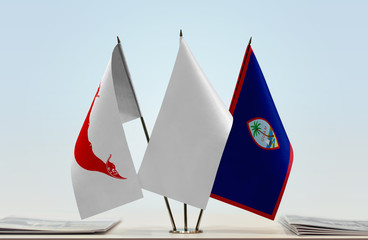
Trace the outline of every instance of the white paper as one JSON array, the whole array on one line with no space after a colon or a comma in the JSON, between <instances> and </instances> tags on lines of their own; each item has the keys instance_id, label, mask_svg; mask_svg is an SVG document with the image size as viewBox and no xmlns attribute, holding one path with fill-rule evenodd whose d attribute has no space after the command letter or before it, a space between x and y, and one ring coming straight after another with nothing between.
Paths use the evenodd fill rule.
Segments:
<instances>
[{"instance_id":1,"label":"white paper","mask_svg":"<svg viewBox=\"0 0 368 240\"><path fill-rule=\"evenodd\" d=\"M36 234L43 233L47 234L52 233L92 233L105 232L110 229L117 224L120 220L116 219L112 220L104 220L82 221L76 221L48 219L31 218L17 217L7 217L0 220L0 233L38 233Z\"/></svg>"},{"instance_id":2,"label":"white paper","mask_svg":"<svg viewBox=\"0 0 368 240\"><path fill-rule=\"evenodd\" d=\"M281 224L294 233L298 235L368 235L368 221L346 220L341 220L321 218L300 216L292 215L288 215L283 217L279 220Z\"/></svg>"}]
</instances>

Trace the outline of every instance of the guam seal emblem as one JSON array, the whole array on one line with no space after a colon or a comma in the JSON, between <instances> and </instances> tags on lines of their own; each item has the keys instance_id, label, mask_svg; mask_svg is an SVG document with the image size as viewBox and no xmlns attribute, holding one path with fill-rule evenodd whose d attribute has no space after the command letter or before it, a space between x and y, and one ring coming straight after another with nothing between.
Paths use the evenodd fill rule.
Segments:
<instances>
[{"instance_id":1,"label":"guam seal emblem","mask_svg":"<svg viewBox=\"0 0 368 240\"><path fill-rule=\"evenodd\" d=\"M247 123L248 129L252 138L258 146L264 149L269 150L274 150L280 148L275 134L271 126L265 119L261 118L256 118L249 120Z\"/></svg>"}]
</instances>

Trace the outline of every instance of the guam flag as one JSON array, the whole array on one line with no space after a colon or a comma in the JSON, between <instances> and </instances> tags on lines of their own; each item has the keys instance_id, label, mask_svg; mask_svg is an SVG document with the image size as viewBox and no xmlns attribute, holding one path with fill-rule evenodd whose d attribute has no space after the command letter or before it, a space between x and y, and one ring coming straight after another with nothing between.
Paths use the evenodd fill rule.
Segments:
<instances>
[{"instance_id":1,"label":"guam flag","mask_svg":"<svg viewBox=\"0 0 368 240\"><path fill-rule=\"evenodd\" d=\"M211 195L211 197L227 203L252 212L272 220L274 219L287 183L293 160L293 151L286 133L255 55L249 43L244 58L242 66L229 111L233 114L233 123L220 163Z\"/></svg>"}]
</instances>

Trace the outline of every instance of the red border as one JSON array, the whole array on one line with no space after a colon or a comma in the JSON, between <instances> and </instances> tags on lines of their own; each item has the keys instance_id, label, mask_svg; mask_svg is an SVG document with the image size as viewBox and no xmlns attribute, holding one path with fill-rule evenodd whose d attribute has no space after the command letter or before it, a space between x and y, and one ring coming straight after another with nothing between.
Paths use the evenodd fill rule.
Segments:
<instances>
[{"instance_id":1,"label":"red border","mask_svg":"<svg viewBox=\"0 0 368 240\"><path fill-rule=\"evenodd\" d=\"M280 148L280 145L278 144L279 146L276 148L265 148L258 144L255 140L253 136L249 127L249 122L253 121L257 119L260 119L268 123L268 124L271 128L273 130L272 126L271 125L266 119L258 117L254 118L248 121L247 124L247 125L249 132L252 137L252 138L256 144L260 147L265 150L275 150ZM275 132L273 131L277 142L278 142Z\"/></svg>"},{"instance_id":2,"label":"red border","mask_svg":"<svg viewBox=\"0 0 368 240\"><path fill-rule=\"evenodd\" d=\"M233 95L229 110L232 115L233 115L239 96L244 82L245 74L246 74L249 63L251 52L253 51L250 45L248 45L244 56L242 66L240 71L235 89Z\"/></svg>"},{"instance_id":3,"label":"red border","mask_svg":"<svg viewBox=\"0 0 368 240\"><path fill-rule=\"evenodd\" d=\"M283 195L285 190L286 186L290 173L293 162L294 155L292 147L290 143L290 155L288 168L287 173L285 177L284 183L282 188L278 199L273 212L272 216L272 220L274 219L278 209Z\"/></svg>"},{"instance_id":4,"label":"red border","mask_svg":"<svg viewBox=\"0 0 368 240\"><path fill-rule=\"evenodd\" d=\"M283 185L279 196L274 209L272 215L265 213L247 206L233 201L228 199L211 193L211 197L218 200L229 204L243 209L272 220L274 220L280 204L283 195L285 190L286 186L290 173L293 162L293 156L294 158L293 150L291 144L290 145L290 155L288 168Z\"/></svg>"}]
</instances>

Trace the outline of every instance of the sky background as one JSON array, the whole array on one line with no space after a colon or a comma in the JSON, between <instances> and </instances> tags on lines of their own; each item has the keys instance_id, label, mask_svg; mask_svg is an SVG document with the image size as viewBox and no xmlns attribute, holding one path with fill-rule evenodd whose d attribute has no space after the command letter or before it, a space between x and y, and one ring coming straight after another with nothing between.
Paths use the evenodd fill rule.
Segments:
<instances>
[{"instance_id":1,"label":"sky background","mask_svg":"<svg viewBox=\"0 0 368 240\"><path fill-rule=\"evenodd\" d=\"M367 105L368 1L216 1L0 1L0 75L2 92L0 96L0 217L10 214L51 217L65 214L75 219L79 217L71 182L70 169L76 139L116 43L116 35L120 36L138 99L150 133L154 125L174 64L179 45L179 30L183 29L185 39L203 70L226 105L229 106L248 40L253 37L252 46L266 79L279 113L294 149L294 163L278 215L289 214L343 218L368 219L368 177L367 136L368 110ZM145 198L99 215L95 218L132 213L167 214L162 196L144 191ZM146 145L139 119L124 125L136 169L140 166ZM248 215L251 219L260 217L210 198L206 212ZM174 214L182 211L182 205L172 201Z\"/></svg>"}]
</instances>

